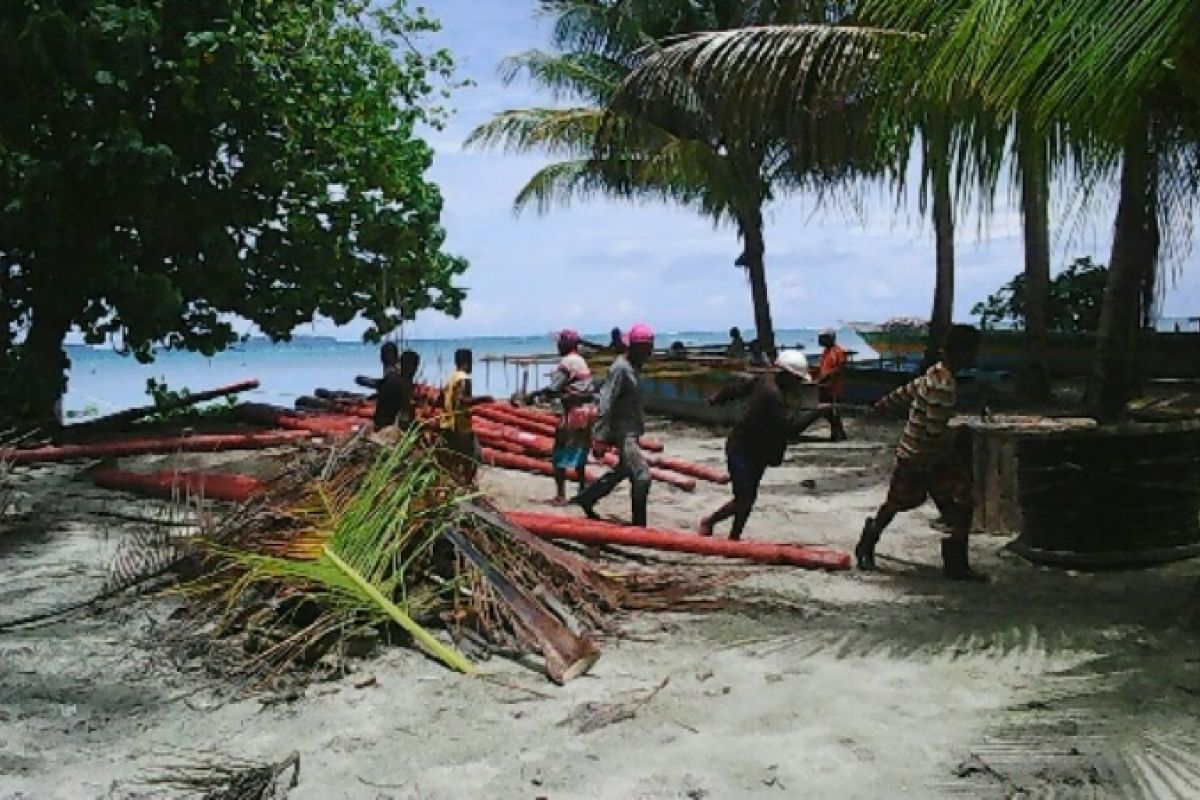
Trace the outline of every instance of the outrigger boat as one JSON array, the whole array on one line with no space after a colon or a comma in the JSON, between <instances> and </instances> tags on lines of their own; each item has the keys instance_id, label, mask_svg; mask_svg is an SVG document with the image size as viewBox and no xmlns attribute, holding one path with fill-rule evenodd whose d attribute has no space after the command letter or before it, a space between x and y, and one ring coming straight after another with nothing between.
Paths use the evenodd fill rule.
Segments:
<instances>
[{"instance_id":1,"label":"outrigger boat","mask_svg":"<svg viewBox=\"0 0 1200 800\"><path fill-rule=\"evenodd\" d=\"M726 358L722 348L689 348L685 353L658 350L643 370L641 385L645 408L648 413L703 424L732 425L744 414L744 401L715 406L708 403L709 398L732 383L762 372L767 367L747 365L743 360ZM852 359L844 375L843 404L863 406L872 404L916 376L916 365L907 361L878 358L856 360ZM488 355L480 360L486 364L499 364L513 368L522 395L540 387L560 357L551 353L520 356ZM978 399L981 385L996 381L1002 375L964 374L960 390L964 401L970 403ZM809 384L788 399L790 408L796 413L816 407L819 402L817 385ZM615 355L607 352L587 354L589 363L598 379L605 374ZM809 354L810 370L815 379L819 355Z\"/></svg>"}]
</instances>

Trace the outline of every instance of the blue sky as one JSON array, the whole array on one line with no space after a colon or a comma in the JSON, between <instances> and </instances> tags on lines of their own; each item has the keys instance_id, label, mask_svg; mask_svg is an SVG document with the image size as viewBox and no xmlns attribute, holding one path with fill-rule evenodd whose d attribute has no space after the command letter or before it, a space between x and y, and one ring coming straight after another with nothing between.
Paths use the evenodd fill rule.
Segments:
<instances>
[{"instance_id":1,"label":"blue sky","mask_svg":"<svg viewBox=\"0 0 1200 800\"><path fill-rule=\"evenodd\" d=\"M544 333L567 325L593 331L645 320L662 332L752 326L752 307L743 271L732 265L741 248L733 229L717 227L689 210L662 204L635 204L599 199L540 216L531 211L514 217L511 203L519 187L547 160L462 149L468 131L500 110L554 102L520 83L505 87L496 75L496 64L506 55L548 45L548 26L535 18L534 0L439 0L428 5L444 29L432 42L452 49L462 77L475 84L457 91L449 104L456 110L445 130L429 134L437 154L431 177L443 187L448 249L469 259L472 265L461 282L470 290L462 318L456 320L423 313L407 333L421 337ZM848 320L879 320L898 315L928 316L933 286L933 239L928 224L918 216L915 202L899 209L884 188L868 189L864 219L853 219L838 211L816 211L802 195L775 203L768 211L767 264L774 321L778 328L820 326ZM1020 218L1003 199L984 226L970 216L958 225L956 315L966 320L970 307L1022 269ZM1078 254L1107 262L1112 199L1100 198L1087 224L1075 223L1066 191L1052 213L1073 222L1055 233L1054 264L1056 271ZM1165 314L1200 315L1200 265L1194 253L1177 267L1183 278L1166 297Z\"/></svg>"}]
</instances>

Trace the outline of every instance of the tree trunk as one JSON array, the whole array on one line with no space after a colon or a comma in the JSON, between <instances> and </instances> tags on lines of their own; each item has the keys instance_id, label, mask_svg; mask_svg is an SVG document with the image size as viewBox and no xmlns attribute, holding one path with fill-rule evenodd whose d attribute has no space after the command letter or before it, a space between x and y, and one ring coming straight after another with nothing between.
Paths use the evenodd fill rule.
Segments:
<instances>
[{"instance_id":1,"label":"tree trunk","mask_svg":"<svg viewBox=\"0 0 1200 800\"><path fill-rule=\"evenodd\" d=\"M950 185L949 136L945 118L936 114L927 131L925 156L932 184L932 212L935 235L936 259L936 282L924 366L932 365L940 358L941 350L952 323L953 313L955 269L954 260L954 211Z\"/></svg>"},{"instance_id":2,"label":"tree trunk","mask_svg":"<svg viewBox=\"0 0 1200 800\"><path fill-rule=\"evenodd\" d=\"M763 352L772 357L776 348L765 273L765 249L762 217L760 212L755 212L739 222L745 250L739 260L746 269L751 289L757 338Z\"/></svg>"},{"instance_id":3,"label":"tree trunk","mask_svg":"<svg viewBox=\"0 0 1200 800\"><path fill-rule=\"evenodd\" d=\"M1156 270L1159 244L1154 191L1154 165L1147 122L1144 118L1135 122L1127 135L1123 150L1119 205L1115 222L1113 243L1098 332L1098 345L1087 399L1091 414L1103 422L1116 421L1124 415L1133 391L1137 372L1137 341L1145 278Z\"/></svg>"},{"instance_id":4,"label":"tree trunk","mask_svg":"<svg viewBox=\"0 0 1200 800\"><path fill-rule=\"evenodd\" d=\"M1028 400L1045 400L1050 398L1050 376L1046 361L1050 275L1049 198L1049 169L1046 137L1035 130L1022 118L1017 119L1017 157L1021 183L1024 230L1025 310L1025 335L1023 359L1017 377L1017 387L1020 394Z\"/></svg>"},{"instance_id":5,"label":"tree trunk","mask_svg":"<svg viewBox=\"0 0 1200 800\"><path fill-rule=\"evenodd\" d=\"M35 303L31 323L27 337L17 348L16 383L19 388L16 394L20 417L42 424L52 424L56 419L56 408L65 390L67 369L71 366L64 349L65 338L71 326L71 315L63 312L62 301L56 298L44 298L42 303Z\"/></svg>"}]
</instances>

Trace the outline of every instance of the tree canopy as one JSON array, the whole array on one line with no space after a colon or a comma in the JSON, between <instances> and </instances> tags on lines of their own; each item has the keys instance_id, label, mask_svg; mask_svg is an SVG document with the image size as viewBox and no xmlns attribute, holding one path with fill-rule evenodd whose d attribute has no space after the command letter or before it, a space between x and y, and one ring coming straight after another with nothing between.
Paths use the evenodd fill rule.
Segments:
<instances>
[{"instance_id":1,"label":"tree canopy","mask_svg":"<svg viewBox=\"0 0 1200 800\"><path fill-rule=\"evenodd\" d=\"M452 283L466 262L443 252L440 191L424 177L432 152L416 132L417 125L440 123L438 102L453 65L447 52L422 53L412 43L436 23L401 0L381 4L350 0L280 3L269 0L98 0L23 0L0 8L0 238L0 369L20 394L5 399L6 410L44 416L63 390L65 334L77 327L91 344L109 340L145 361L157 345L213 353L235 341L234 318L250 320L270 338L281 339L319 314L341 325L360 317L370 322L368 336L380 336L427 307L457 315L464 293Z\"/></svg>"}]
</instances>

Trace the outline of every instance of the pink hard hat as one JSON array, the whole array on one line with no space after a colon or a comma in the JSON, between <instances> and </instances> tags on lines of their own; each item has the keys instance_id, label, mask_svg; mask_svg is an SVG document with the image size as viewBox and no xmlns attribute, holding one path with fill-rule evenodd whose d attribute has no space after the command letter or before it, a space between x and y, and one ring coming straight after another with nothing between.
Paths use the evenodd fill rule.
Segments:
<instances>
[{"instance_id":1,"label":"pink hard hat","mask_svg":"<svg viewBox=\"0 0 1200 800\"><path fill-rule=\"evenodd\" d=\"M567 344L575 344L580 342L580 335L575 329L563 329L557 333L557 340Z\"/></svg>"},{"instance_id":2,"label":"pink hard hat","mask_svg":"<svg viewBox=\"0 0 1200 800\"><path fill-rule=\"evenodd\" d=\"M653 343L654 337L654 332L647 324L641 323L637 323L631 327L625 337L625 341L627 345L638 344L648 344Z\"/></svg>"}]
</instances>

